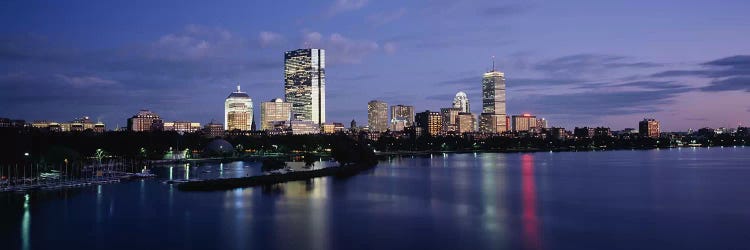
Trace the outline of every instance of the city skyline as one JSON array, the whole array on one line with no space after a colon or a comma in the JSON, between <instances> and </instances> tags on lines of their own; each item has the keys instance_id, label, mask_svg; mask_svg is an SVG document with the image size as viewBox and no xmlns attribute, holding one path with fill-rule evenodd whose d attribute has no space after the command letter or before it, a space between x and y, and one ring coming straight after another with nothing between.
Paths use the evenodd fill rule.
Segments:
<instances>
[{"instance_id":1,"label":"city skyline","mask_svg":"<svg viewBox=\"0 0 750 250\"><path fill-rule=\"evenodd\" d=\"M747 65L750 60L746 50L750 35L740 31L750 23L743 11L749 4L742 1L725 1L719 6L709 1L648 3L650 7L639 11L637 19L626 11L632 2L587 3L485 2L444 3L443 13L463 17L449 24L430 15L431 4L362 1L332 1L325 4L300 3L299 9L290 10L281 4L246 5L237 3L220 3L209 5L228 13L190 17L180 14L209 7L201 4L158 3L175 9L175 13L164 13L136 4L117 13L106 12L115 4L90 2L51 4L46 8L36 8L30 3L9 3L2 11L3 26L0 30L0 101L3 116L31 121L40 119L64 121L86 115L113 128L126 126L126 119L139 109L151 109L167 121L186 120L204 123L222 118L222 100L239 81L255 100L268 100L283 95L283 51L312 47L327 50L328 121L348 123L352 118L365 125L367 101L374 99L412 106L418 111L448 108L456 91L464 91L475 103L471 111L477 115L481 74L490 68L492 55L497 59L497 69L507 74L507 114L530 113L551 120L551 125L572 128L576 126L606 126L614 129L635 128L643 117L660 119L662 131L682 131L704 127L733 127L750 123ZM239 17L248 10L255 17L251 23ZM54 17L64 22L44 22Z\"/></svg>"}]
</instances>

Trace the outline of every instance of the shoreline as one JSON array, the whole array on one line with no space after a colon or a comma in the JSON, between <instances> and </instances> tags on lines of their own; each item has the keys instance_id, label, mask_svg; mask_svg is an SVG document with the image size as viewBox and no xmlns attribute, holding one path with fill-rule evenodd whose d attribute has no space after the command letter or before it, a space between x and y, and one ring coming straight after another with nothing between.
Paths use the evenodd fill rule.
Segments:
<instances>
[{"instance_id":1,"label":"shoreline","mask_svg":"<svg viewBox=\"0 0 750 250\"><path fill-rule=\"evenodd\" d=\"M178 190L183 191L217 191L258 186L272 185L277 184L294 181L300 181L329 176L340 177L350 177L364 171L372 169L377 166L377 161L370 163L363 163L345 166L329 167L315 170L299 171L283 174L262 175L236 178L216 179L204 180L181 183L177 185Z\"/></svg>"}]
</instances>

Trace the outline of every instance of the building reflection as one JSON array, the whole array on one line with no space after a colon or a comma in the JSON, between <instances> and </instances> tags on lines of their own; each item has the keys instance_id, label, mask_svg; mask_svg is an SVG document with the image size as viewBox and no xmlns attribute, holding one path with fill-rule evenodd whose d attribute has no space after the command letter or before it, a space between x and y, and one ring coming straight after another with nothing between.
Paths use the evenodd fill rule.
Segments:
<instances>
[{"instance_id":1,"label":"building reflection","mask_svg":"<svg viewBox=\"0 0 750 250\"><path fill-rule=\"evenodd\" d=\"M29 205L30 195L26 194L24 198L25 198L24 205L24 211L22 219L21 229L22 245L22 249L26 250L31 248L30 247L30 229L31 217L29 209L30 203Z\"/></svg>"},{"instance_id":2,"label":"building reflection","mask_svg":"<svg viewBox=\"0 0 750 250\"><path fill-rule=\"evenodd\" d=\"M532 154L523 154L521 158L522 178L521 176L522 188L522 243L524 249L542 249L541 241L539 220L537 215L536 202L536 191L534 169L534 159Z\"/></svg>"}]
</instances>

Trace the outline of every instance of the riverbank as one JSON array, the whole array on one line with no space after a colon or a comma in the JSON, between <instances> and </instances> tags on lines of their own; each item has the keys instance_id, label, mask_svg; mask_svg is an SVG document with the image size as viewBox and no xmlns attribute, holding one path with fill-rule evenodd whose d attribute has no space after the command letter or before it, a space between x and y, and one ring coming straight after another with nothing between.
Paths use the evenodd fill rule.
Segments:
<instances>
[{"instance_id":1,"label":"riverbank","mask_svg":"<svg viewBox=\"0 0 750 250\"><path fill-rule=\"evenodd\" d=\"M332 176L337 177L348 177L373 168L377 165L377 161L372 163L363 163L345 166L333 167L329 167L317 170L299 171L288 173L235 178L194 181L178 184L178 189L182 191L215 191L249 187L270 185L293 181L299 181L322 177Z\"/></svg>"}]
</instances>

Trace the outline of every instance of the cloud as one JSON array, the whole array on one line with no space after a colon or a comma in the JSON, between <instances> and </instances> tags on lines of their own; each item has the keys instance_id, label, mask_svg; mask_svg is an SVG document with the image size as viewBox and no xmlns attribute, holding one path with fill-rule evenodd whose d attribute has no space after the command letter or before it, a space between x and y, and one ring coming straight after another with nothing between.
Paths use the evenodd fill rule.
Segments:
<instances>
[{"instance_id":1,"label":"cloud","mask_svg":"<svg viewBox=\"0 0 750 250\"><path fill-rule=\"evenodd\" d=\"M711 85L700 88L700 90L705 91L711 92L724 91L728 91L743 90L750 93L750 77L731 77L722 80L718 80L710 82Z\"/></svg>"},{"instance_id":2,"label":"cloud","mask_svg":"<svg viewBox=\"0 0 750 250\"><path fill-rule=\"evenodd\" d=\"M258 37L261 47L267 47L281 43L284 39L282 35L277 33L267 31L264 31L260 32Z\"/></svg>"},{"instance_id":3,"label":"cloud","mask_svg":"<svg viewBox=\"0 0 750 250\"><path fill-rule=\"evenodd\" d=\"M655 77L670 77L693 76L712 78L717 78L739 76L750 76L750 55L737 55L723 58L702 63L698 65L702 69L680 70L670 70L656 73L651 76Z\"/></svg>"},{"instance_id":4,"label":"cloud","mask_svg":"<svg viewBox=\"0 0 750 250\"><path fill-rule=\"evenodd\" d=\"M345 12L357 10L362 8L368 4L368 0L335 0L333 4L328 9L326 13L327 16L330 17L334 16L340 13Z\"/></svg>"},{"instance_id":5,"label":"cloud","mask_svg":"<svg viewBox=\"0 0 750 250\"><path fill-rule=\"evenodd\" d=\"M671 81L635 81L633 82L629 82L613 85L615 87L635 87L647 89L673 89L684 88L686 85L677 84Z\"/></svg>"},{"instance_id":6,"label":"cloud","mask_svg":"<svg viewBox=\"0 0 750 250\"><path fill-rule=\"evenodd\" d=\"M661 64L646 62L638 62L626 57L613 55L591 54L577 54L575 55L565 56L537 63L534 67L537 70L556 75L579 75L583 73L599 72L623 68L651 68L661 66Z\"/></svg>"},{"instance_id":7,"label":"cloud","mask_svg":"<svg viewBox=\"0 0 750 250\"><path fill-rule=\"evenodd\" d=\"M118 82L113 80L106 79L96 76L67 76L62 74L58 74L57 77L74 87L78 88L89 87L97 87L113 85L118 84Z\"/></svg>"},{"instance_id":8,"label":"cloud","mask_svg":"<svg viewBox=\"0 0 750 250\"><path fill-rule=\"evenodd\" d=\"M712 78L713 80L709 82L707 86L700 88L700 90L710 92L741 90L750 91L750 55L735 55L706 62L699 64L700 69L682 70L675 70L665 71L653 74L652 77L682 77L687 76L707 78Z\"/></svg>"},{"instance_id":9,"label":"cloud","mask_svg":"<svg viewBox=\"0 0 750 250\"><path fill-rule=\"evenodd\" d=\"M303 34L304 45L322 48L326 49L327 55L327 62L333 63L356 64L361 63L364 58L369 55L378 51L380 47L378 43L373 41L352 39L344 36L338 33L333 33L326 37L322 34L318 32L312 32L308 31Z\"/></svg>"},{"instance_id":10,"label":"cloud","mask_svg":"<svg viewBox=\"0 0 750 250\"><path fill-rule=\"evenodd\" d=\"M521 103L525 103L530 111L549 114L564 114L584 116L595 116L622 115L654 112L662 110L662 107L673 102L673 98L682 93L690 91L689 89L667 90L629 91L614 91L610 92L596 91L592 91L552 95L532 95L524 99Z\"/></svg>"},{"instance_id":11,"label":"cloud","mask_svg":"<svg viewBox=\"0 0 750 250\"><path fill-rule=\"evenodd\" d=\"M381 26L395 21L399 19L404 16L407 12L406 8L401 8L390 11L384 12L380 12L369 15L366 19L367 22L374 26Z\"/></svg>"}]
</instances>

